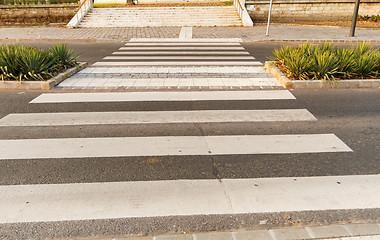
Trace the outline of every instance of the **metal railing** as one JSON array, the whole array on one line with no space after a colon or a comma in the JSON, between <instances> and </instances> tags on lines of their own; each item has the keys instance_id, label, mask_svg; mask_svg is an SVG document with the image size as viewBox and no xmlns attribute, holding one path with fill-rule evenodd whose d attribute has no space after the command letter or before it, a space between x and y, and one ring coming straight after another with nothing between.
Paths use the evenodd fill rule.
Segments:
<instances>
[{"instance_id":1,"label":"metal railing","mask_svg":"<svg viewBox=\"0 0 380 240\"><path fill-rule=\"evenodd\" d=\"M245 6L244 2L243 5L240 0L234 0L234 5L239 14L240 17L242 21L244 26L253 26L253 22L248 13L245 7Z\"/></svg>"},{"instance_id":2,"label":"metal railing","mask_svg":"<svg viewBox=\"0 0 380 240\"><path fill-rule=\"evenodd\" d=\"M70 21L67 25L67 27L75 28L79 26L80 23L88 12L89 10L93 8L93 0L84 0L79 7L75 15Z\"/></svg>"}]
</instances>

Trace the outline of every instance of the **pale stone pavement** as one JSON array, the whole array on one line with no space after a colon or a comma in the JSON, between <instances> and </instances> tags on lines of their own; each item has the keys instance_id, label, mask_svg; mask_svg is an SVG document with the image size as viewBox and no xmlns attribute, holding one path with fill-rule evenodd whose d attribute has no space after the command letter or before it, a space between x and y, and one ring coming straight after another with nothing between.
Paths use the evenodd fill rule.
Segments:
<instances>
[{"instance_id":1,"label":"pale stone pavement","mask_svg":"<svg viewBox=\"0 0 380 240\"><path fill-rule=\"evenodd\" d=\"M266 26L242 27L193 27L193 38L241 38L244 42L265 41L335 41L344 42L361 41L380 42L380 30L357 29L355 38L348 37L349 33L349 28L327 27L320 27L300 26L273 24L270 30L270 36L266 38L265 34ZM57 27L25 27L21 28L11 27L4 27L0 29L0 41L12 42L24 40L46 40L69 41L127 41L133 38L178 38L180 33L181 27L154 27L132 28L83 28L73 29Z\"/></svg>"}]
</instances>

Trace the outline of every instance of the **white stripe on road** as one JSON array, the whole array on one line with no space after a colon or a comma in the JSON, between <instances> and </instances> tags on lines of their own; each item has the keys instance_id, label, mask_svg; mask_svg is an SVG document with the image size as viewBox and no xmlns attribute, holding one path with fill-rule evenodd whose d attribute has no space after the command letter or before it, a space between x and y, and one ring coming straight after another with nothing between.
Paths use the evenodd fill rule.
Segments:
<instances>
[{"instance_id":1,"label":"white stripe on road","mask_svg":"<svg viewBox=\"0 0 380 240\"><path fill-rule=\"evenodd\" d=\"M188 39L170 38L131 38L129 42L225 42L242 42L244 41L240 38L196 38Z\"/></svg>"},{"instance_id":2,"label":"white stripe on road","mask_svg":"<svg viewBox=\"0 0 380 240\"><path fill-rule=\"evenodd\" d=\"M208 66L262 66L263 64L259 62L255 61L206 61L182 61L184 62L176 61L164 61L166 62L158 61L145 61L137 62L133 61L135 62L97 62L92 66L197 66L201 65Z\"/></svg>"},{"instance_id":3,"label":"white stripe on road","mask_svg":"<svg viewBox=\"0 0 380 240\"><path fill-rule=\"evenodd\" d=\"M249 55L249 52L241 51L206 51L208 52L202 51L178 51L174 52L164 51L133 51L129 52L114 52L113 55Z\"/></svg>"},{"instance_id":4,"label":"white stripe on road","mask_svg":"<svg viewBox=\"0 0 380 240\"><path fill-rule=\"evenodd\" d=\"M255 58L252 56L108 56L103 58L105 60L156 60L170 60L174 59L189 60L199 60L197 59L204 60L213 60L218 59L229 60L234 59L232 60L241 59L247 60L248 59L254 60Z\"/></svg>"},{"instance_id":5,"label":"white stripe on road","mask_svg":"<svg viewBox=\"0 0 380 240\"><path fill-rule=\"evenodd\" d=\"M107 124L138 124L161 123L201 123L224 122L256 122L279 121L315 121L316 119L312 114L305 109L279 109L274 110L212 110L190 111L164 111L130 112L86 112L54 113L36 113L14 114L10 114L0 120L0 126L47 126L70 125L84 125Z\"/></svg>"},{"instance_id":6,"label":"white stripe on road","mask_svg":"<svg viewBox=\"0 0 380 240\"><path fill-rule=\"evenodd\" d=\"M255 154L279 154L302 153L343 152L351 152L352 150L338 138L333 134L306 134L304 135L256 135L210 136L182 136L136 137L94 138L73 138L51 139L29 139L7 140L0 140L0 159L29 159L70 158L107 157L148 156L168 156L191 155L220 155Z\"/></svg>"},{"instance_id":7,"label":"white stripe on road","mask_svg":"<svg viewBox=\"0 0 380 240\"><path fill-rule=\"evenodd\" d=\"M189 40L192 39L192 27L182 27L180 31L179 38L180 39L182 40L189 39Z\"/></svg>"},{"instance_id":8,"label":"white stripe on road","mask_svg":"<svg viewBox=\"0 0 380 240\"><path fill-rule=\"evenodd\" d=\"M191 42L185 43L187 42L173 43L151 43L153 42L147 43L143 43L145 42L138 43L134 42L134 43L129 42L124 45L126 46L240 46L240 43L230 43L232 42L227 43L223 43L217 42L218 43L202 42L197 43L195 42Z\"/></svg>"},{"instance_id":9,"label":"white stripe on road","mask_svg":"<svg viewBox=\"0 0 380 240\"><path fill-rule=\"evenodd\" d=\"M130 46L132 47L121 47L119 50L123 51L128 50L160 50L158 51L167 50L245 50L244 47L233 46L229 47L214 47L206 46L208 47L202 46L176 47L175 46L171 47L134 47Z\"/></svg>"},{"instance_id":10,"label":"white stripe on road","mask_svg":"<svg viewBox=\"0 0 380 240\"><path fill-rule=\"evenodd\" d=\"M133 182L87 183L0 186L0 223L40 222L100 219L138 218L145 217L239 214L285 212L370 209L380 208L380 191L378 191L380 179L380 175L358 175L354 176L293 177L288 178L234 179L145 181Z\"/></svg>"},{"instance_id":11,"label":"white stripe on road","mask_svg":"<svg viewBox=\"0 0 380 240\"><path fill-rule=\"evenodd\" d=\"M79 74L86 73L90 73L94 74L99 73L161 73L165 74L170 73L190 73L194 74L207 73L235 73L233 74L242 73L251 74L260 73L265 76L269 76L264 68L260 66L164 66L166 67L158 66L150 66L152 67L144 66L128 66L126 67L89 67L79 72Z\"/></svg>"},{"instance_id":12,"label":"white stripe on road","mask_svg":"<svg viewBox=\"0 0 380 240\"><path fill-rule=\"evenodd\" d=\"M180 92L124 92L102 93L72 93L42 94L29 103L58 103L81 102L112 102L135 101L222 101L226 100L230 101L237 100L292 100L296 98L287 90L274 90L270 91L212 91Z\"/></svg>"}]
</instances>

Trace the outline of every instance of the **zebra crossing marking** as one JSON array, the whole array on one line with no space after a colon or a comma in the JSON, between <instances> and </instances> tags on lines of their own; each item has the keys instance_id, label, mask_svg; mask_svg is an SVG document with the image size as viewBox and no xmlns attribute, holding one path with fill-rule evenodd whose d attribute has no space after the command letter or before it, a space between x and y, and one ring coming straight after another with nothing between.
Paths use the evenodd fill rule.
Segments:
<instances>
[{"instance_id":1,"label":"zebra crossing marking","mask_svg":"<svg viewBox=\"0 0 380 240\"><path fill-rule=\"evenodd\" d=\"M52 184L0 186L0 223L40 222L130 218L174 216L209 215L262 213L306 211L346 210L380 208L380 193L377 186L380 181L380 175L357 175L355 176L292 177L282 178L187 180L147 181L127 182Z\"/></svg>"},{"instance_id":2,"label":"zebra crossing marking","mask_svg":"<svg viewBox=\"0 0 380 240\"><path fill-rule=\"evenodd\" d=\"M217 42L219 43L202 42L196 43L192 42L186 43L187 42L177 43L151 43L153 42L147 43L145 42L135 43L128 42L124 45L127 46L174 46L172 45L179 46L240 46L240 43L231 43L233 42L227 43L223 43Z\"/></svg>"},{"instance_id":3,"label":"zebra crossing marking","mask_svg":"<svg viewBox=\"0 0 380 240\"><path fill-rule=\"evenodd\" d=\"M222 60L235 60L240 59L245 60L249 59L252 60L256 59L252 56L227 56L229 57L223 56L108 56L103 58L105 60L134 60L132 59L140 60L144 59L149 60L169 60L173 59L186 60Z\"/></svg>"},{"instance_id":4,"label":"zebra crossing marking","mask_svg":"<svg viewBox=\"0 0 380 240\"><path fill-rule=\"evenodd\" d=\"M247 74L255 74L259 73L264 75L265 73L266 78L274 78L267 75L266 71L262 67L256 66L194 66L177 67L173 66L156 66L152 67L144 66L127 66L125 67L89 67L83 70L75 76L90 73L94 74L99 73L165 73L192 73L197 74L208 73L206 74L214 73L218 73L225 74L223 73L240 74L238 73Z\"/></svg>"},{"instance_id":5,"label":"zebra crossing marking","mask_svg":"<svg viewBox=\"0 0 380 240\"><path fill-rule=\"evenodd\" d=\"M215 155L269 154L313 153L342 152L353 152L350 148L337 137L333 134L302 134L300 135L248 135L214 136L178 136L132 137L90 138L35 139L0 140L0 160L13 159L80 158L97 157L116 157L139 156L152 156Z\"/></svg>"},{"instance_id":6,"label":"zebra crossing marking","mask_svg":"<svg viewBox=\"0 0 380 240\"><path fill-rule=\"evenodd\" d=\"M180 33L179 35L179 39L183 40L186 39L190 39L188 40L192 39L192 27L183 27L185 26L181 27Z\"/></svg>"},{"instance_id":7,"label":"zebra crossing marking","mask_svg":"<svg viewBox=\"0 0 380 240\"><path fill-rule=\"evenodd\" d=\"M171 43L157 42L159 43L149 42L128 42L124 45L127 46L174 46L172 45L179 46L240 46L240 43L236 42L225 42L227 43L219 42L181 42L177 43L169 42Z\"/></svg>"},{"instance_id":8,"label":"zebra crossing marking","mask_svg":"<svg viewBox=\"0 0 380 240\"><path fill-rule=\"evenodd\" d=\"M124 52L115 52L111 54L116 55L249 55L249 52L243 51L206 51L208 52L202 51L178 51L174 52L164 51L134 51L128 52L122 51Z\"/></svg>"},{"instance_id":9,"label":"zebra crossing marking","mask_svg":"<svg viewBox=\"0 0 380 240\"><path fill-rule=\"evenodd\" d=\"M296 98L287 90L261 90L259 91L214 91L174 92L120 92L98 93L45 93L40 95L31 101L30 103L59 103L82 102L119 102L128 101L132 102L137 101L149 101L147 102L156 101L217 101L228 100L232 101L241 100L293 100Z\"/></svg>"},{"instance_id":10,"label":"zebra crossing marking","mask_svg":"<svg viewBox=\"0 0 380 240\"><path fill-rule=\"evenodd\" d=\"M212 66L231 66L229 65L236 66L260 66L264 65L260 62L250 61L182 61L184 62L176 61L157 62L151 61L142 61L140 62L136 61L130 62L97 62L92 65L95 66L197 66L201 65Z\"/></svg>"},{"instance_id":11,"label":"zebra crossing marking","mask_svg":"<svg viewBox=\"0 0 380 240\"><path fill-rule=\"evenodd\" d=\"M301 121L315 121L316 119L310 112L305 109L277 109L275 110L212 110L190 111L156 111L134 112L94 112L38 113L10 114L0 120L0 126L49 126L72 125L118 124L139 124L162 123L204 123L227 122L246 122Z\"/></svg>"},{"instance_id":12,"label":"zebra crossing marking","mask_svg":"<svg viewBox=\"0 0 380 240\"><path fill-rule=\"evenodd\" d=\"M227 47L220 47L214 46L216 47L206 46L199 46L179 47L175 46L167 47L151 47L147 46L143 47L138 47L133 46L129 47L122 47L119 49L120 51L135 50L179 50L245 50L244 47L235 46Z\"/></svg>"},{"instance_id":13,"label":"zebra crossing marking","mask_svg":"<svg viewBox=\"0 0 380 240\"><path fill-rule=\"evenodd\" d=\"M189 39L169 38L131 38L129 42L171 42L175 43L184 42L224 42L222 43L229 42L242 42L244 41L240 38L195 38Z\"/></svg>"}]
</instances>

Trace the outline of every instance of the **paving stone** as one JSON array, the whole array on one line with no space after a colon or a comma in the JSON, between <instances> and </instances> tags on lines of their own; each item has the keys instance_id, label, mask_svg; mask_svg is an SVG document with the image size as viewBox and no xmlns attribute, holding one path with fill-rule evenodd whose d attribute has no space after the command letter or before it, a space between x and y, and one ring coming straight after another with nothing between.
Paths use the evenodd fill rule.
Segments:
<instances>
[{"instance_id":1,"label":"paving stone","mask_svg":"<svg viewBox=\"0 0 380 240\"><path fill-rule=\"evenodd\" d=\"M232 236L230 232L219 232L221 233L215 232L217 233L203 233L195 234L195 239L198 240L233 240Z\"/></svg>"},{"instance_id":2,"label":"paving stone","mask_svg":"<svg viewBox=\"0 0 380 240\"><path fill-rule=\"evenodd\" d=\"M268 230L255 230L257 231L253 231L237 232L235 234L236 240L273 240Z\"/></svg>"},{"instance_id":3,"label":"paving stone","mask_svg":"<svg viewBox=\"0 0 380 240\"><path fill-rule=\"evenodd\" d=\"M378 224L347 224L349 225L345 225L351 232L354 236L361 235L380 235L380 225Z\"/></svg>"},{"instance_id":4,"label":"paving stone","mask_svg":"<svg viewBox=\"0 0 380 240\"><path fill-rule=\"evenodd\" d=\"M289 240L302 239L306 239L311 238L307 231L303 228L299 228L293 227L295 228L277 229L273 230L277 240Z\"/></svg>"},{"instance_id":5,"label":"paving stone","mask_svg":"<svg viewBox=\"0 0 380 240\"><path fill-rule=\"evenodd\" d=\"M339 225L333 225L331 226L323 226L309 227L310 231L313 233L314 237L318 238L335 237L343 237L350 236L350 235L343 226Z\"/></svg>"},{"instance_id":6,"label":"paving stone","mask_svg":"<svg viewBox=\"0 0 380 240\"><path fill-rule=\"evenodd\" d=\"M188 235L180 235L158 236L155 237L156 240L193 240L193 238L191 234L186 234Z\"/></svg>"}]
</instances>

